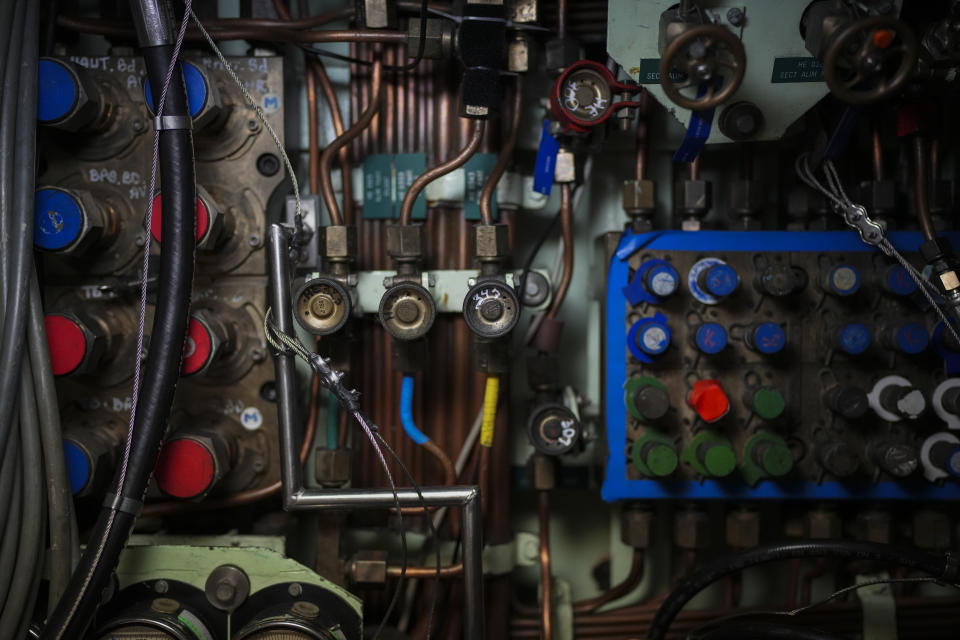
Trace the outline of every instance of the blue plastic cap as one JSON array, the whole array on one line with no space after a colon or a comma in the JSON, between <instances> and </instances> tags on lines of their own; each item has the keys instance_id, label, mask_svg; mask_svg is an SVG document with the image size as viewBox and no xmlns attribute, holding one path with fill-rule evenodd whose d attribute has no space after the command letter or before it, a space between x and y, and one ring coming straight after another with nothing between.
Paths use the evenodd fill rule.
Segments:
<instances>
[{"instance_id":1,"label":"blue plastic cap","mask_svg":"<svg viewBox=\"0 0 960 640\"><path fill-rule=\"evenodd\" d=\"M896 295L905 296L911 295L918 290L918 284L912 279L905 268L901 265L893 265L886 271L886 284L888 289Z\"/></svg>"},{"instance_id":2,"label":"blue plastic cap","mask_svg":"<svg viewBox=\"0 0 960 640\"><path fill-rule=\"evenodd\" d=\"M831 290L835 295L844 296L848 296L857 292L860 288L861 280L858 270L854 266L847 264L835 265L830 271L828 277L828 284Z\"/></svg>"},{"instance_id":3,"label":"blue plastic cap","mask_svg":"<svg viewBox=\"0 0 960 640\"><path fill-rule=\"evenodd\" d=\"M838 337L838 345L841 350L850 355L858 355L867 350L871 343L871 335L867 326L861 323L851 323L844 326L841 330Z\"/></svg>"},{"instance_id":4,"label":"blue plastic cap","mask_svg":"<svg viewBox=\"0 0 960 640\"><path fill-rule=\"evenodd\" d=\"M68 193L59 189L46 188L36 191L35 196L34 229L34 245L39 248L47 250L57 250L64 249L77 240L83 228L84 222L84 214L78 201Z\"/></svg>"},{"instance_id":5,"label":"blue plastic cap","mask_svg":"<svg viewBox=\"0 0 960 640\"><path fill-rule=\"evenodd\" d=\"M206 80L202 72L193 64L189 62L182 62L182 66L189 111L191 118L196 118L203 109L207 101L208 91ZM155 111L154 102L149 80L145 84L145 100L151 112Z\"/></svg>"},{"instance_id":6,"label":"blue plastic cap","mask_svg":"<svg viewBox=\"0 0 960 640\"><path fill-rule=\"evenodd\" d=\"M65 439L63 443L66 467L71 491L74 495L83 490L89 480L91 473L91 465L86 453L75 443Z\"/></svg>"},{"instance_id":7,"label":"blue plastic cap","mask_svg":"<svg viewBox=\"0 0 960 640\"><path fill-rule=\"evenodd\" d=\"M769 355L777 353L784 348L786 341L786 336L784 330L779 324L772 322L765 322L756 326L753 331L753 344L758 352Z\"/></svg>"},{"instance_id":8,"label":"blue plastic cap","mask_svg":"<svg viewBox=\"0 0 960 640\"><path fill-rule=\"evenodd\" d=\"M674 294L679 287L680 278L679 274L674 267L666 263L661 263L652 267L647 271L645 280L646 280L647 289L653 294L660 297L668 297Z\"/></svg>"},{"instance_id":9,"label":"blue plastic cap","mask_svg":"<svg viewBox=\"0 0 960 640\"><path fill-rule=\"evenodd\" d=\"M960 447L956 447L948 454L946 462L947 471L952 475L956 477L960 477Z\"/></svg>"},{"instance_id":10,"label":"blue plastic cap","mask_svg":"<svg viewBox=\"0 0 960 640\"><path fill-rule=\"evenodd\" d=\"M701 352L712 355L720 352L726 347L728 338L726 330L722 325L712 322L708 322L699 326L696 332L695 337L696 344Z\"/></svg>"},{"instance_id":11,"label":"blue plastic cap","mask_svg":"<svg viewBox=\"0 0 960 640\"><path fill-rule=\"evenodd\" d=\"M920 323L908 323L899 327L896 331L896 342L898 349L904 353L912 355L918 354L924 351L928 346L930 337L926 327Z\"/></svg>"},{"instance_id":12,"label":"blue plastic cap","mask_svg":"<svg viewBox=\"0 0 960 640\"><path fill-rule=\"evenodd\" d=\"M650 322L643 325L636 334L636 342L639 348L645 353L654 356L663 354L669 346L671 335L671 331L667 325L657 322Z\"/></svg>"},{"instance_id":13,"label":"blue plastic cap","mask_svg":"<svg viewBox=\"0 0 960 640\"><path fill-rule=\"evenodd\" d=\"M37 105L37 118L40 123L49 123L58 121L68 116L76 104L78 97L77 79L63 63L54 60L42 59L38 64Z\"/></svg>"},{"instance_id":14,"label":"blue plastic cap","mask_svg":"<svg viewBox=\"0 0 960 640\"><path fill-rule=\"evenodd\" d=\"M704 282L705 287L710 294L719 297L723 297L729 295L735 291L739 283L739 278L737 273L734 268L726 264L717 264L708 268Z\"/></svg>"}]
</instances>

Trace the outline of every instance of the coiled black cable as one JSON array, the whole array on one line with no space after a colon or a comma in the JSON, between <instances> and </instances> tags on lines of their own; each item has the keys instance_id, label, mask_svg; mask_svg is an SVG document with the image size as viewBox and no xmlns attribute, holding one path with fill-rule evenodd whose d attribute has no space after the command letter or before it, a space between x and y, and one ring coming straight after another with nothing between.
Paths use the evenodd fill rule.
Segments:
<instances>
[{"instance_id":1,"label":"coiled black cable","mask_svg":"<svg viewBox=\"0 0 960 640\"><path fill-rule=\"evenodd\" d=\"M960 558L950 553L934 553L921 550L874 543L843 540L817 540L813 541L791 541L766 545L745 551L726 555L711 562L680 583L663 602L652 621L648 635L649 640L664 640L675 617L690 600L707 587L725 577L750 567L775 561L803 558L834 558L844 560L867 560L900 566L934 576L949 584L956 584L960 578Z\"/></svg>"},{"instance_id":2,"label":"coiled black cable","mask_svg":"<svg viewBox=\"0 0 960 640\"><path fill-rule=\"evenodd\" d=\"M98 599L116 566L134 523L161 446L180 371L181 357L187 327L195 254L195 205L196 191L192 134L189 129L165 129L159 133L159 156L162 194L162 232L164 239L161 254L158 291L149 351L137 404L132 444L123 487L118 487L120 470L113 486L119 498L110 497L101 512L85 550L62 599L42 632L42 639L70 639L82 637L94 614ZM149 81L156 88L165 84L174 51L173 44L143 45L142 51ZM179 64L174 73L163 108L163 116L190 118ZM156 7L157 0L140 4L154 4L152 14L166 21L172 12ZM172 25L163 23L162 28L169 32Z\"/></svg>"}]
</instances>

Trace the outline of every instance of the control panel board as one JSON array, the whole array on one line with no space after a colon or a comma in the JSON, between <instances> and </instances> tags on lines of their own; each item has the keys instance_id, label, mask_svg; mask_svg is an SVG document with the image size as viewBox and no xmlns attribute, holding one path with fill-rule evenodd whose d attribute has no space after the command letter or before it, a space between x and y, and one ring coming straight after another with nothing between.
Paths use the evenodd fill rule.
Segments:
<instances>
[{"instance_id":1,"label":"control panel board","mask_svg":"<svg viewBox=\"0 0 960 640\"><path fill-rule=\"evenodd\" d=\"M717 232L625 234L611 260L606 297L606 418L609 453L603 496L607 501L631 498L760 498L955 499L960 497L960 379L956 361L960 348L929 311L923 294L901 264L864 244L851 232ZM892 243L910 256L920 245L919 233L889 233Z\"/></svg>"}]
</instances>

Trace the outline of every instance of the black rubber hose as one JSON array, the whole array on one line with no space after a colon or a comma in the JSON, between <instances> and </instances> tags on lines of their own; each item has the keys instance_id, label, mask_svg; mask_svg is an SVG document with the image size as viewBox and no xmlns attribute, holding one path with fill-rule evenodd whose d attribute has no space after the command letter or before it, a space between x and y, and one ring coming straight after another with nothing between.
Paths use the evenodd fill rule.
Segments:
<instances>
[{"instance_id":1,"label":"black rubber hose","mask_svg":"<svg viewBox=\"0 0 960 640\"><path fill-rule=\"evenodd\" d=\"M818 629L802 627L780 623L756 622L741 622L733 624L728 624L696 635L698 640L847 640L847 637L826 632Z\"/></svg>"},{"instance_id":2,"label":"black rubber hose","mask_svg":"<svg viewBox=\"0 0 960 640\"><path fill-rule=\"evenodd\" d=\"M834 558L844 560L869 560L902 567L929 574L951 584L957 583L960 570L960 557L953 555L927 552L918 549L897 547L890 545L844 540L818 540L814 541L791 541L766 545L745 551L726 555L715 560L697 571L678 585L663 602L652 621L648 636L649 640L663 640L676 616L690 600L707 587L729 575L738 573L747 568L775 561L803 558Z\"/></svg>"},{"instance_id":3,"label":"black rubber hose","mask_svg":"<svg viewBox=\"0 0 960 640\"><path fill-rule=\"evenodd\" d=\"M135 431L125 482L120 494L135 504L142 500L159 452L176 387L187 326L195 248L195 179L192 135L189 130L175 129L160 132L160 185L164 196L162 206L162 233L165 240L161 250L159 284L149 351L143 370L143 380L137 403ZM99 595L108 582L131 531L136 516L126 511L105 507L101 512L89 541L62 599L40 636L45 640L82 638L93 616ZM154 88L164 86L174 48L171 44L142 48L149 81ZM186 97L179 64L168 92L163 116L188 116ZM113 481L115 489L120 476Z\"/></svg>"}]
</instances>

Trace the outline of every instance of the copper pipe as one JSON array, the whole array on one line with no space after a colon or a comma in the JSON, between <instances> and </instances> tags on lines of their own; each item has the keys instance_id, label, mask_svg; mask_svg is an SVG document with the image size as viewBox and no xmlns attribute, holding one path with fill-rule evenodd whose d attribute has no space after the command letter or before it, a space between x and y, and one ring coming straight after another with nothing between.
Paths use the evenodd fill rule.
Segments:
<instances>
[{"instance_id":1,"label":"copper pipe","mask_svg":"<svg viewBox=\"0 0 960 640\"><path fill-rule=\"evenodd\" d=\"M689 163L689 180L694 181L699 180L700 172L700 157L701 156L697 155L692 162Z\"/></svg>"},{"instance_id":2,"label":"copper pipe","mask_svg":"<svg viewBox=\"0 0 960 640\"><path fill-rule=\"evenodd\" d=\"M157 517L192 511L225 509L249 504L270 497L279 493L283 484L279 480L271 484L260 488L247 490L228 496L196 502L165 501L146 504L140 514L145 517ZM314 374L311 384L311 397L304 439L300 452L300 459L301 465L306 464L312 445L317 426L319 411L319 378Z\"/></svg>"},{"instance_id":3,"label":"copper pipe","mask_svg":"<svg viewBox=\"0 0 960 640\"><path fill-rule=\"evenodd\" d=\"M542 489L539 493L539 555L541 574L541 640L552 640L553 636L552 629L552 603L551 562L549 544L549 492Z\"/></svg>"},{"instance_id":4,"label":"copper pipe","mask_svg":"<svg viewBox=\"0 0 960 640\"><path fill-rule=\"evenodd\" d=\"M562 39L566 38L567 24L567 0L558 0L557 5L557 38Z\"/></svg>"},{"instance_id":5,"label":"copper pipe","mask_svg":"<svg viewBox=\"0 0 960 640\"><path fill-rule=\"evenodd\" d=\"M878 182L884 180L884 172L883 153L879 128L875 124L872 131L872 155L874 180Z\"/></svg>"},{"instance_id":6,"label":"copper pipe","mask_svg":"<svg viewBox=\"0 0 960 640\"><path fill-rule=\"evenodd\" d=\"M515 79L513 109L508 137L501 148L497 162L490 174L481 192L479 205L482 224L487 225L493 224L492 205L494 190L509 164L512 160L517 141L522 113L523 81L523 74L518 74Z\"/></svg>"},{"instance_id":7,"label":"copper pipe","mask_svg":"<svg viewBox=\"0 0 960 640\"><path fill-rule=\"evenodd\" d=\"M930 176L933 181L939 180L940 170L940 159L939 148L940 144L938 138L933 138L930 142Z\"/></svg>"},{"instance_id":8,"label":"copper pipe","mask_svg":"<svg viewBox=\"0 0 960 640\"><path fill-rule=\"evenodd\" d=\"M573 609L575 614L585 614L592 613L604 605L628 594L639 584L643 577L644 569L644 557L642 549L635 549L630 570L625 579L605 592L595 597L575 603Z\"/></svg>"},{"instance_id":9,"label":"copper pipe","mask_svg":"<svg viewBox=\"0 0 960 640\"><path fill-rule=\"evenodd\" d=\"M563 183L561 187L561 218L562 236L564 244L564 271L554 299L546 317L550 320L554 318L562 305L571 284L574 266L574 247L572 199L572 191L570 183Z\"/></svg>"},{"instance_id":10,"label":"copper pipe","mask_svg":"<svg viewBox=\"0 0 960 640\"><path fill-rule=\"evenodd\" d=\"M914 157L914 198L916 215L925 241L935 240L936 233L930 209L928 192L930 184L928 162L928 142L925 138L918 136L913 139Z\"/></svg>"},{"instance_id":11,"label":"copper pipe","mask_svg":"<svg viewBox=\"0 0 960 640\"><path fill-rule=\"evenodd\" d=\"M306 78L306 86L308 117L308 152L309 160L308 164L309 188L311 193L315 194L319 193L320 175L320 153L318 140L319 134L316 82L316 75L308 60Z\"/></svg>"},{"instance_id":12,"label":"copper pipe","mask_svg":"<svg viewBox=\"0 0 960 640\"><path fill-rule=\"evenodd\" d=\"M368 126L379 109L382 86L382 63L379 55L376 55L372 68L371 79L371 96L370 103L354 125L331 142L322 153L320 161L320 189L331 220L332 225L343 225L341 214L334 191L331 176L331 169L334 156L348 143ZM350 178L344 175L345 180Z\"/></svg>"},{"instance_id":13,"label":"copper pipe","mask_svg":"<svg viewBox=\"0 0 960 640\"><path fill-rule=\"evenodd\" d=\"M329 107L332 125L336 136L342 135L345 129L344 122L335 89L321 60L308 58L308 62L323 92ZM352 184L350 179L351 169L349 146L345 145L340 149L339 156L342 177L343 207L343 218L348 225L351 221L353 216L353 205ZM319 192L312 189L313 193Z\"/></svg>"},{"instance_id":14,"label":"copper pipe","mask_svg":"<svg viewBox=\"0 0 960 640\"><path fill-rule=\"evenodd\" d=\"M387 153L396 153L396 118L396 106L397 76L396 72L390 72L384 88L384 107L381 111L381 115L383 119L383 130L384 140L383 151ZM393 50L388 49L385 53L385 66L392 67L395 61Z\"/></svg>"},{"instance_id":15,"label":"copper pipe","mask_svg":"<svg viewBox=\"0 0 960 640\"><path fill-rule=\"evenodd\" d=\"M646 179L646 169L648 158L648 136L649 134L647 116L649 111L650 97L648 90L644 89L638 97L638 117L636 135L636 178L638 181Z\"/></svg>"},{"instance_id":16,"label":"copper pipe","mask_svg":"<svg viewBox=\"0 0 960 640\"><path fill-rule=\"evenodd\" d=\"M451 459L443 449L433 441L430 440L423 444L423 449L432 455L440 465L443 471L443 485L454 485L456 482L456 473L454 465Z\"/></svg>"},{"instance_id":17,"label":"copper pipe","mask_svg":"<svg viewBox=\"0 0 960 640\"><path fill-rule=\"evenodd\" d=\"M462 563L457 563L440 567L439 573L436 567L422 566L407 566L405 573L405 577L410 578L429 578L438 577L443 578L456 577L462 575L463 569ZM387 576L392 577L400 577L402 566L390 565L387 568Z\"/></svg>"},{"instance_id":18,"label":"copper pipe","mask_svg":"<svg viewBox=\"0 0 960 640\"><path fill-rule=\"evenodd\" d=\"M404 44L407 40L407 32L396 31L356 29L350 30L299 30L280 28L215 28L206 20L204 24L214 41L243 40L309 43L342 42L361 42L395 44ZM73 16L57 15L57 26L73 31L120 38L135 38L134 27L126 23L110 22ZM195 28L188 28L185 37L186 41L195 42L205 42L205 38L201 32Z\"/></svg>"},{"instance_id":19,"label":"copper pipe","mask_svg":"<svg viewBox=\"0 0 960 640\"><path fill-rule=\"evenodd\" d=\"M415 179L405 194L401 206L399 220L400 225L409 225L414 204L418 196L425 186L434 180L443 176L462 166L474 153L482 140L486 124L484 120L475 120L473 126L472 133L467 145L460 150L457 155L443 163L429 169Z\"/></svg>"}]
</instances>

